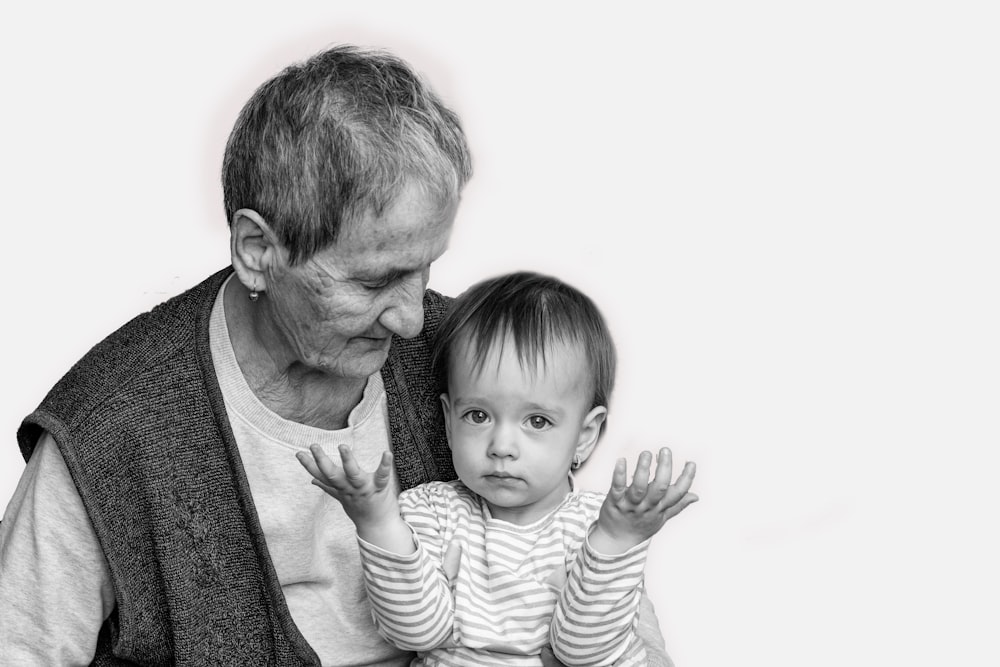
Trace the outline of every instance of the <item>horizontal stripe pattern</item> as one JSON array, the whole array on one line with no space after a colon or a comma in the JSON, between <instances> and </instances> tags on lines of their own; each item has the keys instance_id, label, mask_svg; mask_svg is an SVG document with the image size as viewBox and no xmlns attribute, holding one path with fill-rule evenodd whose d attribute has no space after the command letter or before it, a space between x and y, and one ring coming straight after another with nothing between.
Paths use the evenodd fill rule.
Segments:
<instances>
[{"instance_id":1,"label":"horizontal stripe pattern","mask_svg":"<svg viewBox=\"0 0 1000 667\"><path fill-rule=\"evenodd\" d=\"M365 581L378 630L389 641L402 648L420 652L425 665L484 666L488 665L539 666L539 651L553 639L566 646L553 648L588 665L612 664L615 660L644 659L642 648L633 631L645 559L645 544L615 558L600 555L583 545L598 512L604 496L592 493L572 493L557 510L533 524L522 526L493 519L482 500L459 483L434 482L407 491L400 495L401 512L417 537L417 552L409 555L392 554L359 539ZM554 618L560 618L557 632Z\"/></svg>"},{"instance_id":2,"label":"horizontal stripe pattern","mask_svg":"<svg viewBox=\"0 0 1000 667\"><path fill-rule=\"evenodd\" d=\"M598 553L586 541L579 557L574 562L552 619L551 636L553 649L560 661L569 666L584 666L637 664L644 665L646 661L645 652L636 640L634 632L642 588L644 571L649 539L622 554L610 556Z\"/></svg>"},{"instance_id":3,"label":"horizontal stripe pattern","mask_svg":"<svg viewBox=\"0 0 1000 667\"><path fill-rule=\"evenodd\" d=\"M441 644L451 636L452 601L449 584L420 549L412 555L397 555L389 553L359 538L363 575L377 629L386 640L400 648L415 651L427 651Z\"/></svg>"}]
</instances>

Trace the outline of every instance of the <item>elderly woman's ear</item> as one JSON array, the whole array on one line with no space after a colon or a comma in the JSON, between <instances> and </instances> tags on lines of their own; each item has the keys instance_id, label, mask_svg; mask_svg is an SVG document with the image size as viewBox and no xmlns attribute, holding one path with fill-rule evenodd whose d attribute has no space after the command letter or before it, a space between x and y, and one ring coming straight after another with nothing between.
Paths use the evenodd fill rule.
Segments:
<instances>
[{"instance_id":1,"label":"elderly woman's ear","mask_svg":"<svg viewBox=\"0 0 1000 667\"><path fill-rule=\"evenodd\" d=\"M231 254L232 264L239 280L250 291L265 291L268 273L280 256L280 244L276 236L261 216L253 209L240 209L234 213L231 225Z\"/></svg>"}]
</instances>

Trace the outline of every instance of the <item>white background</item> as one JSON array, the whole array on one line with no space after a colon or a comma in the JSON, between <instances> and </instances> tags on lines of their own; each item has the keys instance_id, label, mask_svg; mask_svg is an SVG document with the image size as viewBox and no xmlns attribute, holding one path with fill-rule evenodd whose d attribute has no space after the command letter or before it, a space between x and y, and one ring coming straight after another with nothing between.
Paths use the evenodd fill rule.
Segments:
<instances>
[{"instance_id":1,"label":"white background","mask_svg":"<svg viewBox=\"0 0 1000 667\"><path fill-rule=\"evenodd\" d=\"M240 107L257 85L285 65L341 40L388 47L414 64L462 115L477 162L450 251L436 266L431 285L450 294L487 275L523 267L557 274L589 292L606 312L620 347L620 376L607 437L582 475L585 485L603 489L615 457L667 444L679 460L697 460L700 501L655 539L647 579L678 667L738 665L999 665L1000 579L998 568L1000 342L1000 22L990 2L767 2L606 3L175 3L154 9L96 3L6 4L0 17L0 157L3 341L0 351L0 508L7 505L22 466L13 435L17 425L72 362L119 324L228 263L227 235L218 176L224 142Z\"/></svg>"}]
</instances>

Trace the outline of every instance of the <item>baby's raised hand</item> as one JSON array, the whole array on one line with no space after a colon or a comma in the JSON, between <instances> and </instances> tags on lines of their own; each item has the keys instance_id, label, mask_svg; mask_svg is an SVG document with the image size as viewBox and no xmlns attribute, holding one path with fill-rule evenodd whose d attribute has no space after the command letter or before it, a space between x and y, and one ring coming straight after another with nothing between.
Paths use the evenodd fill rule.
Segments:
<instances>
[{"instance_id":1,"label":"baby's raised hand","mask_svg":"<svg viewBox=\"0 0 1000 667\"><path fill-rule=\"evenodd\" d=\"M599 553L612 554L622 553L651 537L671 518L681 512L685 507L698 500L697 496L689 491L695 476L695 464L688 461L675 483L671 484L672 470L671 451L663 447L659 452L655 475L650 479L651 454L647 451L640 453L631 485L627 487L627 472L625 459L618 459L614 470L611 487L601 508L596 526L589 538L591 544Z\"/></svg>"},{"instance_id":2,"label":"baby's raised hand","mask_svg":"<svg viewBox=\"0 0 1000 667\"><path fill-rule=\"evenodd\" d=\"M385 451L377 468L372 474L361 469L349 447L341 445L339 449L342 466L338 465L326 455L318 445L311 445L310 450L312 457L304 452L298 452L295 456L313 477L312 483L340 501L345 511L359 529L386 519L399 517L399 510L394 488L391 483L392 473L392 453Z\"/></svg>"}]
</instances>

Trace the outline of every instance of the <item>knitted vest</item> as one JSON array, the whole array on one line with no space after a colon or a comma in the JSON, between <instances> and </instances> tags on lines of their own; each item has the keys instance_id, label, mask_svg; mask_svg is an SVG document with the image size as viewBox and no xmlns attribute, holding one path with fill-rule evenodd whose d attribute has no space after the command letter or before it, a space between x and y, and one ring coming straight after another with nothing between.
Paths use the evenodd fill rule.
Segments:
<instances>
[{"instance_id":1,"label":"knitted vest","mask_svg":"<svg viewBox=\"0 0 1000 667\"><path fill-rule=\"evenodd\" d=\"M226 269L186 292L137 317L97 345L63 377L20 427L17 440L27 461L44 429L51 433L58 444L108 562L117 606L101 630L94 664L209 665L319 665L319 659L293 623L265 543L214 370L209 343L209 318L216 295L231 269ZM387 397L390 432L399 481L404 489L429 480L454 478L430 362L430 345L448 300L429 290L424 297L425 324L422 333L411 341L395 338L382 373Z\"/></svg>"}]
</instances>

